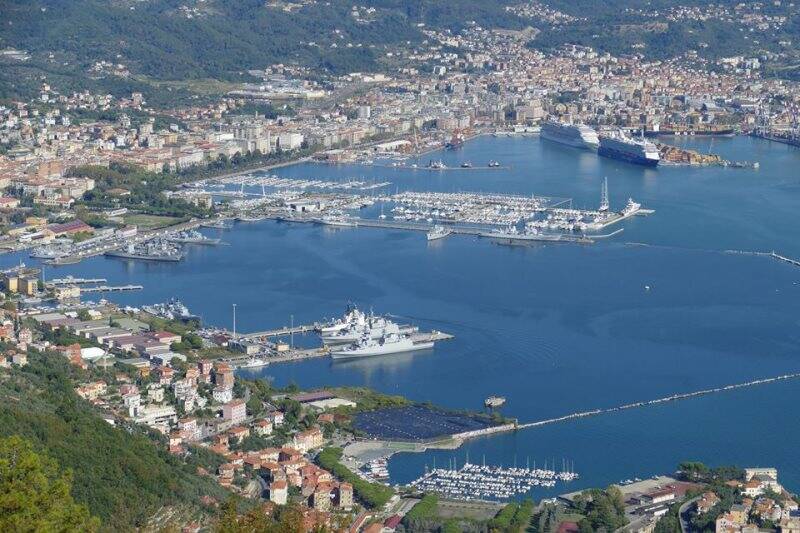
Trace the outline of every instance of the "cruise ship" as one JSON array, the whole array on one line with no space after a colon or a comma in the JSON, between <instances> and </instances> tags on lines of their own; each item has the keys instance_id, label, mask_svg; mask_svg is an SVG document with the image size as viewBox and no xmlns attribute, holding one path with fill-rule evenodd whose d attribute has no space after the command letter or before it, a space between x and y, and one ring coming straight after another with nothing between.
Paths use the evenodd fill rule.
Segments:
<instances>
[{"instance_id":1,"label":"cruise ship","mask_svg":"<svg viewBox=\"0 0 800 533\"><path fill-rule=\"evenodd\" d=\"M607 134L600 135L600 146L598 150L598 155L614 159L618 159L632 163L648 166L658 166L660 159L660 155L657 146L653 143L642 138L641 139L628 136L621 131L618 131Z\"/></svg>"},{"instance_id":2,"label":"cruise ship","mask_svg":"<svg viewBox=\"0 0 800 533\"><path fill-rule=\"evenodd\" d=\"M373 339L366 335L357 342L346 346L336 350L331 351L331 355L332 359L350 359L375 356L410 352L433 348L434 342L431 341L415 343L409 336L404 336L393 333L390 333L378 339Z\"/></svg>"},{"instance_id":3,"label":"cruise ship","mask_svg":"<svg viewBox=\"0 0 800 533\"><path fill-rule=\"evenodd\" d=\"M541 129L541 137L545 139L578 148L583 148L593 150L597 150L600 143L598 136L595 130L588 126L580 124L570 124L552 120L544 123Z\"/></svg>"}]
</instances>

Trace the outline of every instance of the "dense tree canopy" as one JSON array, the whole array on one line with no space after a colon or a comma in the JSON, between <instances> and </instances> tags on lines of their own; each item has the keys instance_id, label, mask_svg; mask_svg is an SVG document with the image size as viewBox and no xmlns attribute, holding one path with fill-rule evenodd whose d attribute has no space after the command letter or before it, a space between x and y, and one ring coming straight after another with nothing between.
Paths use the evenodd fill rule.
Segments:
<instances>
[{"instance_id":1,"label":"dense tree canopy","mask_svg":"<svg viewBox=\"0 0 800 533\"><path fill-rule=\"evenodd\" d=\"M96 531L99 526L99 520L91 516L87 508L74 502L71 492L72 474L67 472L60 471L55 461L34 451L31 443L17 436L0 439L0 531L9 532L39 531L58 532L83 531Z\"/></svg>"}]
</instances>

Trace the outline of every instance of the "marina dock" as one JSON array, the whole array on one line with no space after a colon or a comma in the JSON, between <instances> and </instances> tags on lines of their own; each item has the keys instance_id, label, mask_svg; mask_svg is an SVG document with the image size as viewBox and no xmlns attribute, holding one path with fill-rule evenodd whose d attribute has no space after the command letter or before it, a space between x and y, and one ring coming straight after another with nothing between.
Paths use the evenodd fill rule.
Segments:
<instances>
[{"instance_id":1,"label":"marina dock","mask_svg":"<svg viewBox=\"0 0 800 533\"><path fill-rule=\"evenodd\" d=\"M115 292L122 292L129 291L142 290L144 286L140 285L136 285L128 284L130 285L114 286L103 285L92 287L81 287L80 290L81 293L92 293Z\"/></svg>"},{"instance_id":2,"label":"marina dock","mask_svg":"<svg viewBox=\"0 0 800 533\"><path fill-rule=\"evenodd\" d=\"M319 325L315 323L316 324L302 325L291 327L286 327L237 335L237 339L241 339L250 340L254 339L275 337L293 334L301 334L316 331Z\"/></svg>"},{"instance_id":3,"label":"marina dock","mask_svg":"<svg viewBox=\"0 0 800 533\"><path fill-rule=\"evenodd\" d=\"M228 333L232 339L254 343L258 345L259 349L255 355L244 355L235 357L228 360L240 368L256 368L273 363L296 361L330 355L330 348L325 343L324 338L322 345L316 348L295 348L293 344L280 346L277 342L268 340L277 337L284 337L296 334L304 334L314 332L319 332L324 324L315 323L309 324L265 330L242 334ZM417 327L408 325L399 325L399 331L408 337L414 344L429 343L453 339L453 335L436 330L425 332L420 332ZM339 343L339 347L350 342Z\"/></svg>"},{"instance_id":4,"label":"marina dock","mask_svg":"<svg viewBox=\"0 0 800 533\"><path fill-rule=\"evenodd\" d=\"M46 281L45 285L48 286L73 285L92 284L96 284L107 283L107 278L76 278L71 276L64 278L57 278Z\"/></svg>"},{"instance_id":5,"label":"marina dock","mask_svg":"<svg viewBox=\"0 0 800 533\"><path fill-rule=\"evenodd\" d=\"M363 163L364 166L402 170L437 172L458 171L487 170L510 170L511 166L488 166L490 165L464 167L460 166L446 167L417 166L409 165L399 165L367 163Z\"/></svg>"},{"instance_id":6,"label":"marina dock","mask_svg":"<svg viewBox=\"0 0 800 533\"><path fill-rule=\"evenodd\" d=\"M409 231L428 232L432 230L435 225L428 223L405 221L393 221L370 219L354 218L348 219L348 224L326 224L317 218L275 216L269 218L286 222L307 223L314 223L342 229L351 228L366 228L393 229ZM447 225L452 234L465 235L502 240L522 241L555 242L565 243L570 242L590 244L594 242L591 236L576 234L555 233L551 234L543 234L536 236L521 236L517 238L491 234L490 228L485 227L461 225Z\"/></svg>"}]
</instances>

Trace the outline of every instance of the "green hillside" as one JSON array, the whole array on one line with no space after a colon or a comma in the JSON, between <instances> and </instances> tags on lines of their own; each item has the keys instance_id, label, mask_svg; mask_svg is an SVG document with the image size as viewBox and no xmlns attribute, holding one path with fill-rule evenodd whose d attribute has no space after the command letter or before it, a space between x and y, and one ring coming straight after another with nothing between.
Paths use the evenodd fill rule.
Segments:
<instances>
[{"instance_id":1,"label":"green hillside","mask_svg":"<svg viewBox=\"0 0 800 533\"><path fill-rule=\"evenodd\" d=\"M0 48L15 48L31 54L26 62L0 58L0 98L36 94L42 75L63 90L95 89L123 95L134 90L146 92L151 103L174 102L198 92L189 82L209 80L240 81L249 79L245 71L279 63L309 66L316 73L339 73L390 68L386 52L424 42L423 27L457 31L473 23L488 28L520 29L532 25L541 31L529 46L548 50L569 43L583 44L616 54L639 53L658 59L679 55L690 49L710 58L739 53L783 52L788 56L775 66L796 64L796 42L800 36L800 8L792 3L765 3L757 12L766 16L785 17L779 28L746 25L734 8L738 1L726 0L713 4L734 13L724 20L687 17L669 21L664 14L678 6L711 6L702 0L655 0L645 3L634 0L543 0L532 3L521 0L365 0L361 2L298 0L4 0L0 5ZM505 8L519 5L543 6L576 18L565 23L553 23L542 17L519 16ZM125 66L132 76L125 78L91 70L98 60ZM183 86L157 87L153 80L181 80Z\"/></svg>"},{"instance_id":2,"label":"green hillside","mask_svg":"<svg viewBox=\"0 0 800 533\"><path fill-rule=\"evenodd\" d=\"M27 367L2 374L0 381L0 437L18 435L32 442L35 448L57 461L60 467L73 471L73 495L76 501L86 505L92 514L100 518L104 530L130 530L145 523L163 507L172 507L184 516L200 516L206 511L200 508L200 498L205 495L224 500L225 492L210 478L196 475L196 466L186 464L166 452L138 429L113 427L101 418L95 410L74 393L74 383L68 374L72 371L58 355L33 355Z\"/></svg>"}]
</instances>

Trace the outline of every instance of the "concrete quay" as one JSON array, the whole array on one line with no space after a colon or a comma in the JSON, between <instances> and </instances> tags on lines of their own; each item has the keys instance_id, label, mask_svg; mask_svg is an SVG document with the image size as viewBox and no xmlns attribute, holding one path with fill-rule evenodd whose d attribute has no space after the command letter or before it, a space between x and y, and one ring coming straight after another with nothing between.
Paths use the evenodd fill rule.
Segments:
<instances>
[{"instance_id":1,"label":"concrete quay","mask_svg":"<svg viewBox=\"0 0 800 533\"><path fill-rule=\"evenodd\" d=\"M563 233L532 235L521 235L517 237L511 237L503 235L493 235L487 227L453 225L448 227L453 234L490 238L501 241L528 242L580 243L589 244L594 242L592 237L579 234L569 234ZM336 228L367 228L394 229L410 231L428 232L433 229L433 225L429 223L411 222L407 221L403 222L354 218L348 220L348 224L326 224L317 218L299 217L272 216L266 218L288 222L320 224Z\"/></svg>"},{"instance_id":2,"label":"concrete quay","mask_svg":"<svg viewBox=\"0 0 800 533\"><path fill-rule=\"evenodd\" d=\"M52 265L60 265L73 264L87 258L105 254L106 252L115 251L131 244L137 244L173 233L198 228L203 221L199 219L191 219L191 220L162 228L141 233L129 239L121 240L117 239L113 239L106 243L99 244L85 251L81 251L71 255L60 258L45 261L45 264Z\"/></svg>"}]
</instances>

